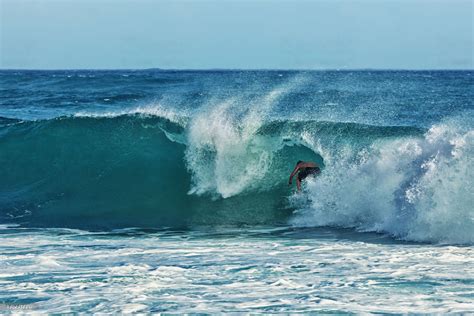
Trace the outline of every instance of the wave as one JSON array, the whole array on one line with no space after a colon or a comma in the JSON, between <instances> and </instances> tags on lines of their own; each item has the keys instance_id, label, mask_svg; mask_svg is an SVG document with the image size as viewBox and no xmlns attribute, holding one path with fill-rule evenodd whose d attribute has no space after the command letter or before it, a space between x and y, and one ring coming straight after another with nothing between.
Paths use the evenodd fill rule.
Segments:
<instances>
[{"instance_id":1,"label":"wave","mask_svg":"<svg viewBox=\"0 0 474 316\"><path fill-rule=\"evenodd\" d=\"M96 114L79 113L75 116L33 121L2 120L0 127L0 162L4 167L0 172L0 221L21 223L25 225L88 228L139 227L187 227L195 225L264 225L290 224L296 226L335 226L387 233L398 238L411 240L456 243L474 243L472 177L473 131L460 130L448 124L437 125L428 130L406 126L379 126L342 122L270 120L265 118L272 104L284 91L277 90L256 101L261 105L235 111L235 104L230 100L185 117L156 107L147 107L125 112ZM313 160L323 166L323 172L317 179L307 181L302 194L295 194L287 185L288 175L297 160Z\"/></svg>"}]
</instances>

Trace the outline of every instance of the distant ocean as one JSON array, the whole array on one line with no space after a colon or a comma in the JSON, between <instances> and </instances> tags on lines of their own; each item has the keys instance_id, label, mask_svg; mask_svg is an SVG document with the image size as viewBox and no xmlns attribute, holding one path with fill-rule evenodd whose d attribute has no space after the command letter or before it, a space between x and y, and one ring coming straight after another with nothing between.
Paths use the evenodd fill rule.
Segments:
<instances>
[{"instance_id":1,"label":"distant ocean","mask_svg":"<svg viewBox=\"0 0 474 316\"><path fill-rule=\"evenodd\" d=\"M258 313L315 312L427 313L474 312L474 71L172 71L168 70L58 71L1 70L0 81L0 311L75 312L163 312L178 313L251 312ZM305 182L301 194L287 184L289 175L298 159L320 163L322 174Z\"/></svg>"}]
</instances>

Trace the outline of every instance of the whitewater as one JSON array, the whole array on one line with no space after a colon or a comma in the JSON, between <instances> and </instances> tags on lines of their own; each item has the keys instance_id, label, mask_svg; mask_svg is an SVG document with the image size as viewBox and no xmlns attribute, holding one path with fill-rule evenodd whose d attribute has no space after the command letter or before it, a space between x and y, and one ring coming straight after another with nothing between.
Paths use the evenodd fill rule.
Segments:
<instances>
[{"instance_id":1,"label":"whitewater","mask_svg":"<svg viewBox=\"0 0 474 316\"><path fill-rule=\"evenodd\" d=\"M473 71L168 71L160 70L96 71L0 71L0 256L0 309L19 305L32 310L47 312L311 312L472 312L474 294L473 263L474 224L473 159L474 138ZM301 193L288 186L288 177L297 160L316 161L322 168L320 176L306 180Z\"/></svg>"}]
</instances>

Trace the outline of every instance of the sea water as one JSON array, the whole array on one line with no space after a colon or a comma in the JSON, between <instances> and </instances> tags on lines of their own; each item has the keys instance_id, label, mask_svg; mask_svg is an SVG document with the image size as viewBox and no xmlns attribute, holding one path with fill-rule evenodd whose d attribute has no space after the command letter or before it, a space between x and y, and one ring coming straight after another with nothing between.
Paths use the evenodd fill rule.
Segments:
<instances>
[{"instance_id":1,"label":"sea water","mask_svg":"<svg viewBox=\"0 0 474 316\"><path fill-rule=\"evenodd\" d=\"M473 190L474 108L473 71L188 71L142 70L100 71L0 71L0 311L75 312L376 312L474 312L474 194ZM301 194L288 185L288 177L297 160L316 161L322 168L321 174L304 182Z\"/></svg>"}]
</instances>

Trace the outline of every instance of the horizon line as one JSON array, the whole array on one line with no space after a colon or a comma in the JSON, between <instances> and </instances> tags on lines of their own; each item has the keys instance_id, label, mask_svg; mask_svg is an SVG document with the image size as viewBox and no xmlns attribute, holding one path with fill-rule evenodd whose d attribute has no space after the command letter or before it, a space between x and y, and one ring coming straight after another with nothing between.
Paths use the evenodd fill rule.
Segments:
<instances>
[{"instance_id":1,"label":"horizon line","mask_svg":"<svg viewBox=\"0 0 474 316\"><path fill-rule=\"evenodd\" d=\"M474 71L474 68L368 68L312 68L314 69L308 68L217 68L168 68L152 67L150 68L0 68L0 71L121 71L148 71L152 70L167 71Z\"/></svg>"}]
</instances>

